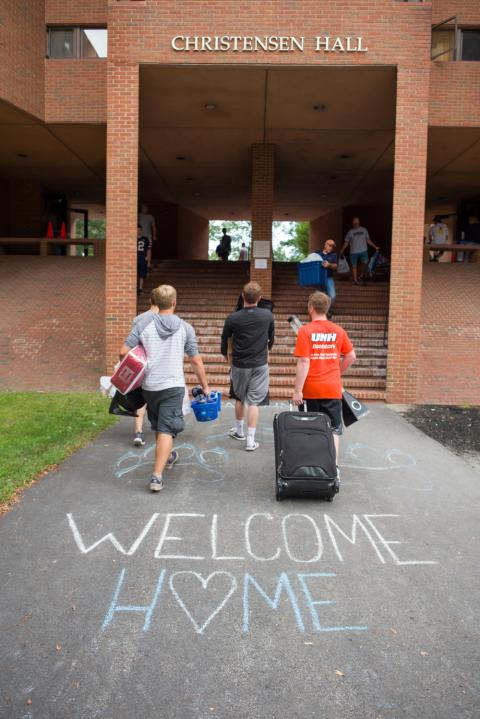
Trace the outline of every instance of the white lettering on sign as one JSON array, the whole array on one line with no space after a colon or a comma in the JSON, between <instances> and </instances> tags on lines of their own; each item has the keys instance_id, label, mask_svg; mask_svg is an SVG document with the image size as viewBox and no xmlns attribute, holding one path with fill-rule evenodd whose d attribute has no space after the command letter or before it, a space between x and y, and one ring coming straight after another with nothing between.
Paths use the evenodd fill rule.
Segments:
<instances>
[{"instance_id":1,"label":"white lettering on sign","mask_svg":"<svg viewBox=\"0 0 480 719\"><path fill-rule=\"evenodd\" d=\"M305 37L288 36L224 35L185 36L176 34L171 40L171 48L176 52L198 52L203 53L208 52L215 53L230 52L241 53L304 52L308 47ZM363 45L363 37L319 35L311 39L309 46L314 52L339 52L356 53L367 52L368 48Z\"/></svg>"}]
</instances>

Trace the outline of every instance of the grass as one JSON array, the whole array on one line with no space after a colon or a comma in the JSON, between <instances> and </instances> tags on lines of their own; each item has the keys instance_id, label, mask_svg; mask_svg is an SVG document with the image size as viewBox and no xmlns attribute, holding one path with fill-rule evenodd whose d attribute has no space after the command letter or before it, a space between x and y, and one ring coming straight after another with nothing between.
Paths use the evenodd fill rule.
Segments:
<instances>
[{"instance_id":1,"label":"grass","mask_svg":"<svg viewBox=\"0 0 480 719\"><path fill-rule=\"evenodd\" d=\"M81 393L40 393L30 392L18 393L0 393L0 512L8 507L15 499L20 489L28 485L43 472L54 467L70 454L86 444L100 432L115 422L116 418L108 414L108 401L100 395Z\"/></svg>"}]
</instances>

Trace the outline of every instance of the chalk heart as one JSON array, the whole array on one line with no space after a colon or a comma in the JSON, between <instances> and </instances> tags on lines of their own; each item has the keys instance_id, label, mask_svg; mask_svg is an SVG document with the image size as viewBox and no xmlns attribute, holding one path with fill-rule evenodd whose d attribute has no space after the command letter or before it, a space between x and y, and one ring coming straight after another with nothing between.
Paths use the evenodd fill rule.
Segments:
<instances>
[{"instance_id":1,"label":"chalk heart","mask_svg":"<svg viewBox=\"0 0 480 719\"><path fill-rule=\"evenodd\" d=\"M237 588L237 581L234 575L225 571L217 571L213 572L205 578L199 573L191 571L180 571L171 574L169 580L170 590L178 603L194 626L195 630L198 634L202 634L213 619L225 606ZM179 589L183 586L183 595L194 598L193 588L198 584L200 587L201 596L209 596L213 594L218 597L219 586L223 587L220 601L205 621L201 625L196 621L181 595ZM192 581L185 581L185 577L192 577L196 580L192 587ZM203 603L201 599L195 603L200 607ZM221 577L227 578L223 582L218 579ZM179 578L183 576L183 581Z\"/></svg>"}]
</instances>

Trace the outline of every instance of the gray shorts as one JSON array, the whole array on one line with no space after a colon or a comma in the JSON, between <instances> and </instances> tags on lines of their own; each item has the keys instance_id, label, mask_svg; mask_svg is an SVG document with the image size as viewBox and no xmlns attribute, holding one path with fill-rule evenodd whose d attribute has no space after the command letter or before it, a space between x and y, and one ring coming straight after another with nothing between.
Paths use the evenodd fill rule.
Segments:
<instances>
[{"instance_id":1,"label":"gray shorts","mask_svg":"<svg viewBox=\"0 0 480 719\"><path fill-rule=\"evenodd\" d=\"M174 437L184 429L184 420L182 408L185 391L185 387L175 387L157 391L152 391L142 390L147 406L147 412L151 425L152 430L158 433L170 435Z\"/></svg>"},{"instance_id":2,"label":"gray shorts","mask_svg":"<svg viewBox=\"0 0 480 719\"><path fill-rule=\"evenodd\" d=\"M269 402L268 394L269 386L269 366L266 364L262 366L251 368L240 368L232 365L231 370L231 381L233 398L254 406L267 405Z\"/></svg>"}]
</instances>

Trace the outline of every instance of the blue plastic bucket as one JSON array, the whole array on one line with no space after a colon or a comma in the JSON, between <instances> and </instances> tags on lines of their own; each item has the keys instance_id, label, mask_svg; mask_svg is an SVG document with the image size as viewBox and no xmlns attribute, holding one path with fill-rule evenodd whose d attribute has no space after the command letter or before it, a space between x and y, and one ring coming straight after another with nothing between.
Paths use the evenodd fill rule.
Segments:
<instances>
[{"instance_id":1,"label":"blue plastic bucket","mask_svg":"<svg viewBox=\"0 0 480 719\"><path fill-rule=\"evenodd\" d=\"M191 406L197 421L203 422L216 420L221 409L221 392L216 392L214 397L209 397L207 400L202 402L197 400L192 400Z\"/></svg>"},{"instance_id":2,"label":"blue plastic bucket","mask_svg":"<svg viewBox=\"0 0 480 719\"><path fill-rule=\"evenodd\" d=\"M301 286L326 286L327 270L322 266L322 262L318 261L313 261L311 262L303 262L297 264L297 272L298 284Z\"/></svg>"}]
</instances>

